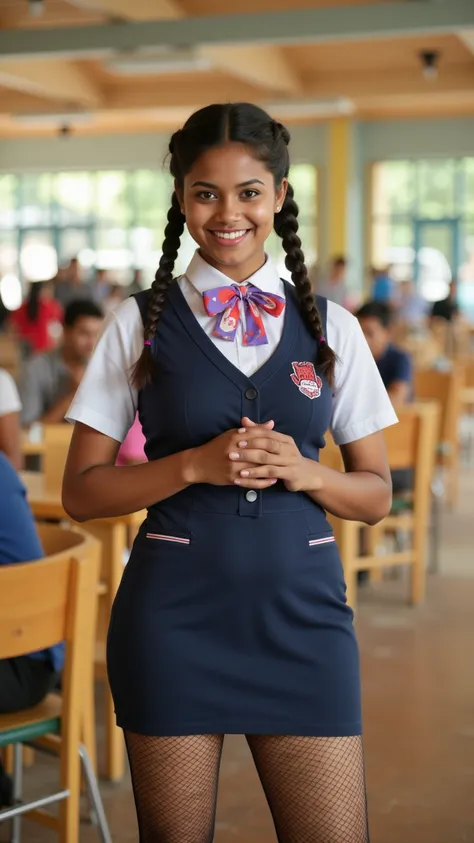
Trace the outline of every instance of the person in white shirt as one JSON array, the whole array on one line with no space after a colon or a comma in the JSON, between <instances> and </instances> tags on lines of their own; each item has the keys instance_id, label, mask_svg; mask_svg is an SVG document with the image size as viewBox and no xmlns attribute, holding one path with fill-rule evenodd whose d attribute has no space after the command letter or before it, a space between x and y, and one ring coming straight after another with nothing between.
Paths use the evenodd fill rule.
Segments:
<instances>
[{"instance_id":1,"label":"person in white shirt","mask_svg":"<svg viewBox=\"0 0 474 843\"><path fill-rule=\"evenodd\" d=\"M21 432L20 419L21 403L17 387L12 377L7 371L0 369L0 452L3 452L18 471L21 467L21 451L20 442Z\"/></svg>"},{"instance_id":2,"label":"person in white shirt","mask_svg":"<svg viewBox=\"0 0 474 843\"><path fill-rule=\"evenodd\" d=\"M122 303L106 320L104 331L67 415L75 425L63 488L63 506L79 522L148 508L114 604L108 640L108 670L118 724L125 731L142 843L205 842L213 838L217 781L224 734L241 733L247 737L273 816L280 843L346 841L368 843L361 726L359 666L352 611L346 602L342 566L325 509L337 516L373 524L387 515L391 505L390 477L381 430L397 420L357 320L340 306L313 295L298 234L298 208L289 181L289 131L255 105L242 103L210 106L195 113L170 141L170 167L175 183L160 263L152 288ZM147 464L116 467L117 452L138 411L146 441ZM328 428L343 451L346 474L319 465L318 458ZM264 249L273 228L281 238L292 283L282 281ZM173 272L185 226L199 248L183 277L175 280Z\"/></svg>"}]
</instances>

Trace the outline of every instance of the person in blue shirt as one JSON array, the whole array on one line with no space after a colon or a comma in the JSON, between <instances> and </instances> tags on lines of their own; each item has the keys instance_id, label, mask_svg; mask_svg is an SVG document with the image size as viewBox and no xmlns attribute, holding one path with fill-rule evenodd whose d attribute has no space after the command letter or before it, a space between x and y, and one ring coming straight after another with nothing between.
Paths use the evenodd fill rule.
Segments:
<instances>
[{"instance_id":1,"label":"person in blue shirt","mask_svg":"<svg viewBox=\"0 0 474 843\"><path fill-rule=\"evenodd\" d=\"M407 352L392 343L391 338L391 329L393 318L393 312L390 306L384 303L375 301L369 301L360 308L356 314L379 371L392 403L396 407L404 404L411 400L413 395L413 374L411 357Z\"/></svg>"},{"instance_id":2,"label":"person in blue shirt","mask_svg":"<svg viewBox=\"0 0 474 843\"><path fill-rule=\"evenodd\" d=\"M372 268L372 275L373 280L372 285L372 300L383 303L389 303L393 300L394 288L393 281L390 275L390 266L383 269Z\"/></svg>"},{"instance_id":3,"label":"person in blue shirt","mask_svg":"<svg viewBox=\"0 0 474 843\"><path fill-rule=\"evenodd\" d=\"M10 659L0 660L0 714L14 713L31 707L39 703L56 686L64 660L64 644L58 644L49 649ZM14 468L4 454L0 453L0 565L9 565L39 559L44 555L36 529L35 522L26 497L26 491ZM11 780L5 774L0 761L0 807L11 804L12 794Z\"/></svg>"},{"instance_id":4,"label":"person in blue shirt","mask_svg":"<svg viewBox=\"0 0 474 843\"><path fill-rule=\"evenodd\" d=\"M390 399L395 409L413 400L413 370L411 357L406 351L391 342L391 328L395 315L393 309L387 304L375 301L369 301L360 308L356 315L376 363L381 377ZM414 475L413 468L391 470L392 487L394 495L413 489Z\"/></svg>"}]
</instances>

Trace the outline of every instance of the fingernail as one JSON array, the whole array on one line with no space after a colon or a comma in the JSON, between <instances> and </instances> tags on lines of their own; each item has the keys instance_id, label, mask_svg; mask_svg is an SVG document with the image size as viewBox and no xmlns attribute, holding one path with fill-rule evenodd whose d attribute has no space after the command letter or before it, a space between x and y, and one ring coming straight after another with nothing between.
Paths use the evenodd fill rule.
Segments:
<instances>
[{"instance_id":1,"label":"fingernail","mask_svg":"<svg viewBox=\"0 0 474 843\"><path fill-rule=\"evenodd\" d=\"M244 477L248 477L249 475L249 471L247 470L242 470L240 473L241 476Z\"/></svg>"},{"instance_id":2,"label":"fingernail","mask_svg":"<svg viewBox=\"0 0 474 843\"><path fill-rule=\"evenodd\" d=\"M237 431L241 434L247 433L246 432L246 428L242 428Z\"/></svg>"},{"instance_id":3,"label":"fingernail","mask_svg":"<svg viewBox=\"0 0 474 843\"><path fill-rule=\"evenodd\" d=\"M247 445L248 444L245 440L238 443L238 447L243 448L245 448Z\"/></svg>"},{"instance_id":4,"label":"fingernail","mask_svg":"<svg viewBox=\"0 0 474 843\"><path fill-rule=\"evenodd\" d=\"M235 479L234 482L236 485L240 485L241 483L242 482L238 479Z\"/></svg>"},{"instance_id":5,"label":"fingernail","mask_svg":"<svg viewBox=\"0 0 474 843\"><path fill-rule=\"evenodd\" d=\"M229 454L229 458L234 460L238 460L239 458L239 454L235 452L232 452Z\"/></svg>"},{"instance_id":6,"label":"fingernail","mask_svg":"<svg viewBox=\"0 0 474 843\"><path fill-rule=\"evenodd\" d=\"M272 486L273 485L277 483L277 479L273 479L271 482Z\"/></svg>"}]
</instances>

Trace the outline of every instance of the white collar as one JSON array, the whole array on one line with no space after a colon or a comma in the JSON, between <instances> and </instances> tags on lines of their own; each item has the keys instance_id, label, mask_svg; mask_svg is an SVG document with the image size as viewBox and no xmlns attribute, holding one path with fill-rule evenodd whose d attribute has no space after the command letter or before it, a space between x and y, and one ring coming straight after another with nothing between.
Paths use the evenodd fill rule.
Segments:
<instances>
[{"instance_id":1,"label":"white collar","mask_svg":"<svg viewBox=\"0 0 474 843\"><path fill-rule=\"evenodd\" d=\"M233 283L230 278L206 262L196 251L185 273L186 277L196 290L201 294L210 289L220 286L228 286ZM282 283L276 267L267 255L265 264L246 281L265 292L281 295Z\"/></svg>"}]
</instances>

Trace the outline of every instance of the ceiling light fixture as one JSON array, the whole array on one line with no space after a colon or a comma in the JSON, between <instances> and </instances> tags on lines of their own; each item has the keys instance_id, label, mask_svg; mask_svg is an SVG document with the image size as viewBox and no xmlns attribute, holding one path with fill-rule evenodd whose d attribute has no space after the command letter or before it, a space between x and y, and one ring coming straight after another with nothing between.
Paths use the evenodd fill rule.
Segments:
<instances>
[{"instance_id":1,"label":"ceiling light fixture","mask_svg":"<svg viewBox=\"0 0 474 843\"><path fill-rule=\"evenodd\" d=\"M37 18L41 17L44 11L45 7L45 0L28 0L29 9L29 13L31 17Z\"/></svg>"},{"instance_id":2,"label":"ceiling light fixture","mask_svg":"<svg viewBox=\"0 0 474 843\"><path fill-rule=\"evenodd\" d=\"M108 60L106 64L108 70L121 76L160 75L207 71L211 69L211 62L204 56L194 50L162 48L157 50L126 54L120 54Z\"/></svg>"},{"instance_id":3,"label":"ceiling light fixture","mask_svg":"<svg viewBox=\"0 0 474 843\"><path fill-rule=\"evenodd\" d=\"M32 126L46 127L50 126L60 128L65 126L74 127L74 125L91 123L93 120L93 114L88 112L56 113L23 113L15 114L13 118L16 123Z\"/></svg>"},{"instance_id":4,"label":"ceiling light fixture","mask_svg":"<svg viewBox=\"0 0 474 843\"><path fill-rule=\"evenodd\" d=\"M355 105L351 100L343 98L338 98L331 100L305 100L281 101L270 103L265 105L266 110L273 115L277 116L281 115L284 118L308 118L315 117L326 118L341 115L349 115L355 112Z\"/></svg>"},{"instance_id":5,"label":"ceiling light fixture","mask_svg":"<svg viewBox=\"0 0 474 843\"><path fill-rule=\"evenodd\" d=\"M437 80L439 71L438 66L440 56L440 52L433 50L429 50L420 52L420 58L422 66L422 74L425 80L430 81Z\"/></svg>"}]
</instances>

